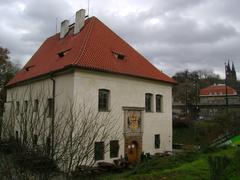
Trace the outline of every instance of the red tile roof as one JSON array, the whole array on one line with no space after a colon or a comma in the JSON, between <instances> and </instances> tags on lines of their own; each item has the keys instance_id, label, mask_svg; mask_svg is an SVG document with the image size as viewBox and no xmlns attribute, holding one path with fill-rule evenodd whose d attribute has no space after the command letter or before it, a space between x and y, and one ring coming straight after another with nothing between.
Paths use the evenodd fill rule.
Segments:
<instances>
[{"instance_id":1,"label":"red tile roof","mask_svg":"<svg viewBox=\"0 0 240 180\"><path fill-rule=\"evenodd\" d=\"M134 49L99 20L95 17L91 17L85 21L85 26L77 35L73 35L73 28L71 28L67 36L62 39L59 39L59 33L47 39L23 68L8 84L8 86L23 81L62 69L68 66L73 66L86 69L109 72L146 78L171 83L177 83L173 79L160 71ZM115 52L125 56L124 60L117 59ZM58 53L62 52L66 51L63 57L59 57Z\"/></svg>"},{"instance_id":2,"label":"red tile roof","mask_svg":"<svg viewBox=\"0 0 240 180\"><path fill-rule=\"evenodd\" d=\"M200 90L200 96L213 96L226 95L226 88L225 84L220 84L218 85L214 85L204 88ZM236 90L228 86L227 87L227 94L230 95L237 95L237 94Z\"/></svg>"}]
</instances>

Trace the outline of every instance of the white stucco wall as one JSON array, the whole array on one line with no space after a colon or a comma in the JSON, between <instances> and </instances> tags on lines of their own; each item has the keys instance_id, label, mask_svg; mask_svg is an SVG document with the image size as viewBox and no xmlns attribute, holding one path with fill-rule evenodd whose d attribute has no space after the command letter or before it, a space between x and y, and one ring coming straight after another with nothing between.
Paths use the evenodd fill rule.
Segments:
<instances>
[{"instance_id":1,"label":"white stucco wall","mask_svg":"<svg viewBox=\"0 0 240 180\"><path fill-rule=\"evenodd\" d=\"M28 109L30 110L33 108L35 99L38 99L39 103L39 115L42 115L43 113L44 108L46 108L48 99L52 97L53 83L51 79L46 79L44 80L36 81L34 82L19 86L12 87L7 90L7 95L5 107L6 111L5 110L4 118L7 119L10 115L10 108L14 105L11 115L19 117L22 113L26 113L24 111L24 101L28 101ZM56 103L55 109L60 109L65 106L64 105L72 100L73 96L73 73L70 73L62 75L53 78L56 80ZM20 106L20 111L18 115L16 113L16 102L19 102ZM14 135L15 131L19 131L19 127L17 124L19 123L14 123L14 127L13 132ZM50 118L47 118L47 126L49 126L51 121ZM30 113L28 114L34 115L34 113ZM30 119L31 117L27 118Z\"/></svg>"},{"instance_id":2,"label":"white stucco wall","mask_svg":"<svg viewBox=\"0 0 240 180\"><path fill-rule=\"evenodd\" d=\"M19 101L21 105L25 100L29 100L31 99L33 100L41 96L42 98L43 96L47 99L48 98L52 98L52 93L53 83L51 79L44 79L46 80L35 81L35 82L24 85L14 87L7 90L7 97L6 102L12 101L17 102L15 101ZM67 73L69 74L64 74L53 78L56 82L56 104L61 105L67 101L69 101L73 96L73 73Z\"/></svg>"},{"instance_id":3,"label":"white stucco wall","mask_svg":"<svg viewBox=\"0 0 240 180\"><path fill-rule=\"evenodd\" d=\"M98 89L106 89L110 90L110 107L111 111L113 111L115 116L119 117L118 125L117 123L116 127L121 127L121 133L123 133L124 121L124 112L122 108L123 106L132 107L145 107L145 93L152 93L154 96L153 112L148 113L144 112L144 119L143 148L143 152L153 154L159 152L172 150L172 93L171 86L160 82L131 77L99 72L92 72L81 70L76 70L74 77L74 97L78 97L75 99L80 102L90 102L97 110L98 102ZM160 93L163 97L163 112L160 113L155 111L155 95ZM154 144L154 134L160 134L161 142L160 149L155 149ZM119 155L124 156L124 140L123 135L120 142L120 151ZM105 160L110 160L109 153L106 153Z\"/></svg>"},{"instance_id":4,"label":"white stucco wall","mask_svg":"<svg viewBox=\"0 0 240 180\"><path fill-rule=\"evenodd\" d=\"M118 120L116 123L116 129L120 130L120 146L119 157L124 155L124 138L123 134L124 120L124 112L122 108L123 106L132 107L145 107L145 93L153 93L153 112L148 113L144 112L143 119L144 124L143 139L143 145L142 149L145 153L149 153L153 154L159 152L168 151L172 151L172 89L171 85L165 83L126 76L119 75L100 72L96 72L83 70L76 70L75 72L61 75L53 78L56 80L56 107L62 107L72 100L78 104L85 104L91 106L97 111L98 105L98 89L106 89L110 90L110 108L111 112ZM7 101L19 101L22 106L24 100L28 100L28 96L23 96L23 94L27 95L28 88L29 90L30 85L22 85L7 90ZM33 97L37 91L43 87L46 94L46 99L52 97L52 81L48 79L31 83L32 91ZM159 94L163 96L163 113L156 112L155 103L155 94ZM160 149L154 149L154 134L160 134L161 142ZM105 161L112 161L109 151L105 155ZM12 96L13 92L17 92L18 96Z\"/></svg>"}]
</instances>

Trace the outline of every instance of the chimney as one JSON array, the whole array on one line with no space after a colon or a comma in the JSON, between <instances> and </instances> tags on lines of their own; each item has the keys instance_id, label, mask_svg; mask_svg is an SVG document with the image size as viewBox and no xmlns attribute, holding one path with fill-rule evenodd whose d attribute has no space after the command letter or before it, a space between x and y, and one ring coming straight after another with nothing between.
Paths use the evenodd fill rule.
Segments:
<instances>
[{"instance_id":1,"label":"chimney","mask_svg":"<svg viewBox=\"0 0 240 180\"><path fill-rule=\"evenodd\" d=\"M60 39L64 38L67 33L68 33L69 29L69 20L65 20L61 22L60 38Z\"/></svg>"},{"instance_id":2,"label":"chimney","mask_svg":"<svg viewBox=\"0 0 240 180\"><path fill-rule=\"evenodd\" d=\"M76 12L75 22L74 31L74 35L80 32L80 31L84 25L85 19L85 9L80 9L80 10Z\"/></svg>"}]
</instances>

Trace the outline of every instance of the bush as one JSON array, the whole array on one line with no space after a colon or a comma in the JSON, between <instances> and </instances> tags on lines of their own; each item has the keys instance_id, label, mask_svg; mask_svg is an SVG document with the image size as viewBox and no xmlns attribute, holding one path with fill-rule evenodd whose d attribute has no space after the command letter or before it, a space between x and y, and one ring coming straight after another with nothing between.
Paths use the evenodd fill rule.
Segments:
<instances>
[{"instance_id":1,"label":"bush","mask_svg":"<svg viewBox=\"0 0 240 180\"><path fill-rule=\"evenodd\" d=\"M227 156L209 156L208 159L209 166L210 172L210 176L212 180L222 180L227 179L225 172L225 171L229 165L231 161L230 160Z\"/></svg>"},{"instance_id":2,"label":"bush","mask_svg":"<svg viewBox=\"0 0 240 180\"><path fill-rule=\"evenodd\" d=\"M187 128L192 127L193 123L193 121L188 119L184 119L180 120L182 119L176 119L178 120L174 120L173 123L173 127L176 128Z\"/></svg>"},{"instance_id":3,"label":"bush","mask_svg":"<svg viewBox=\"0 0 240 180\"><path fill-rule=\"evenodd\" d=\"M0 168L5 166L9 166L10 163L12 167L8 169L9 173L7 174L19 174L16 172L20 172L18 178L21 179L24 174L39 177L44 176L44 179L48 179L47 177L53 173L58 171L58 169L55 161L53 160L47 155L43 152L39 151L36 150L38 149L32 149L14 140L8 139L10 140L1 141L0 144L0 154L2 158L6 160L7 161L1 162L0 160ZM1 173L0 175L1 178ZM1 172L1 168L0 171Z\"/></svg>"},{"instance_id":4,"label":"bush","mask_svg":"<svg viewBox=\"0 0 240 180\"><path fill-rule=\"evenodd\" d=\"M230 165L227 169L226 174L228 175L229 179L236 179L237 177L237 180L240 176L240 149L238 149L235 153L232 159L232 161Z\"/></svg>"}]
</instances>

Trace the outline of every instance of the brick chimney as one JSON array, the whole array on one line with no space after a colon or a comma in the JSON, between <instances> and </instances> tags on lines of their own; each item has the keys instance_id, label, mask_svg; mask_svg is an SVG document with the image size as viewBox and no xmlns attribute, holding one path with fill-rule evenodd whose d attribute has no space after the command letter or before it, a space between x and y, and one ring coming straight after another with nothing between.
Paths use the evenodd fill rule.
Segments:
<instances>
[{"instance_id":1,"label":"brick chimney","mask_svg":"<svg viewBox=\"0 0 240 180\"><path fill-rule=\"evenodd\" d=\"M69 20L65 20L61 22L60 37L60 39L64 38L68 32L69 30Z\"/></svg>"},{"instance_id":2,"label":"brick chimney","mask_svg":"<svg viewBox=\"0 0 240 180\"><path fill-rule=\"evenodd\" d=\"M85 19L85 9L80 9L80 10L76 12L75 21L74 31L74 35L80 32L80 31L84 25Z\"/></svg>"}]
</instances>

